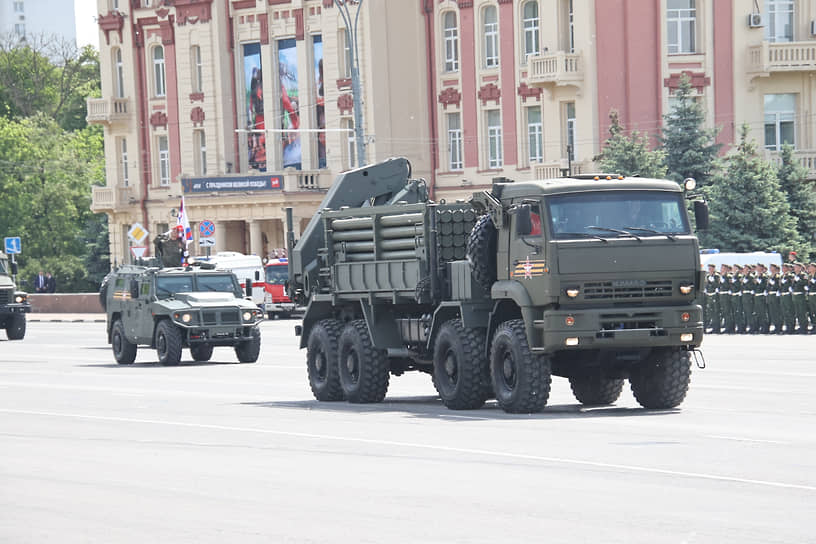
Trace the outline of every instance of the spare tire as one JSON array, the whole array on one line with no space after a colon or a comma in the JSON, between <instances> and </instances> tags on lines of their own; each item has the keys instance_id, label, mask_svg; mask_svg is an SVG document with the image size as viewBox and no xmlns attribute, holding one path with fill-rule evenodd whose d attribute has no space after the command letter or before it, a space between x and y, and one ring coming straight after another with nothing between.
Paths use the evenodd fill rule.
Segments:
<instances>
[{"instance_id":1,"label":"spare tire","mask_svg":"<svg viewBox=\"0 0 816 544\"><path fill-rule=\"evenodd\" d=\"M488 213L478 219L470 233L467 242L467 259L471 266L473 277L480 286L488 292L495 281L497 276L497 232L491 217Z\"/></svg>"},{"instance_id":2,"label":"spare tire","mask_svg":"<svg viewBox=\"0 0 816 544\"><path fill-rule=\"evenodd\" d=\"M99 292L99 300L103 310L106 310L107 296L107 290L110 273L103 278L103 279L100 285Z\"/></svg>"}]
</instances>

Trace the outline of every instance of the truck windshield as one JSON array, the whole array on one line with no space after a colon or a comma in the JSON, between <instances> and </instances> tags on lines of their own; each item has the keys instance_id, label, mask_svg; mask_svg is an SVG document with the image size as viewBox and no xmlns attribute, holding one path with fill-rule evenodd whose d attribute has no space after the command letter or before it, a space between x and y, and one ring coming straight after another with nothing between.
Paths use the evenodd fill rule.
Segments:
<instances>
[{"instance_id":1,"label":"truck windshield","mask_svg":"<svg viewBox=\"0 0 816 544\"><path fill-rule=\"evenodd\" d=\"M157 277L156 282L157 294L158 298L167 298L178 293L191 292L224 292L235 293L238 287L235 283L231 274L224 274L222 275L202 275L198 276L188 275L161 276Z\"/></svg>"},{"instance_id":2,"label":"truck windshield","mask_svg":"<svg viewBox=\"0 0 816 544\"><path fill-rule=\"evenodd\" d=\"M273 285L284 285L288 277L288 269L287 265L277 265L273 266L267 266L265 271L266 277L266 282Z\"/></svg>"},{"instance_id":3,"label":"truck windshield","mask_svg":"<svg viewBox=\"0 0 816 544\"><path fill-rule=\"evenodd\" d=\"M4 275L8 275L7 267L5 259L0 259L0 274Z\"/></svg>"},{"instance_id":4,"label":"truck windshield","mask_svg":"<svg viewBox=\"0 0 816 544\"><path fill-rule=\"evenodd\" d=\"M608 238L627 236L641 237L689 234L690 230L681 194L661 191L621 191L617 192L603 191L550 196L547 203L553 236L558 239L577 237L601 237Z\"/></svg>"}]
</instances>

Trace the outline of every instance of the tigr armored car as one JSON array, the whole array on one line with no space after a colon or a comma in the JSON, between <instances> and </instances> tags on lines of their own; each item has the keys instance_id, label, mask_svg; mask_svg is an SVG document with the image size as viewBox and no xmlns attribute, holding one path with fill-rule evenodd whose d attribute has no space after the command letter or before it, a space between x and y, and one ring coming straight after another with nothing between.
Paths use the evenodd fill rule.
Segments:
<instances>
[{"instance_id":1,"label":"tigr armored car","mask_svg":"<svg viewBox=\"0 0 816 544\"><path fill-rule=\"evenodd\" d=\"M25 313L30 312L31 308L27 293L17 290L10 274L16 274L16 264L9 262L7 256L0 251L0 328L5 328L9 340L19 340L24 338L26 330L26 318Z\"/></svg>"}]
</instances>

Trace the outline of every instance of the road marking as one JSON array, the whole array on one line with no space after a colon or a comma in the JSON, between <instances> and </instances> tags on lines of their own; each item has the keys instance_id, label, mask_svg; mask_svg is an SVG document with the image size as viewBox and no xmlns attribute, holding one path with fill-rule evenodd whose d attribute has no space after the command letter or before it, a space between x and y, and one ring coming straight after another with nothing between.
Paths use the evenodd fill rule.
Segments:
<instances>
[{"instance_id":1,"label":"road marking","mask_svg":"<svg viewBox=\"0 0 816 544\"><path fill-rule=\"evenodd\" d=\"M758 439L743 437L726 436L716 435L706 435L707 438L720 439L727 440L744 442L759 443L781 445L790 445L789 442L778 441L772 440Z\"/></svg>"},{"instance_id":2,"label":"road marking","mask_svg":"<svg viewBox=\"0 0 816 544\"><path fill-rule=\"evenodd\" d=\"M198 423L118 417L19 410L0 408L0 413L114 422L158 425L264 434L341 442L357 443L401 447L502 458L545 462L579 466L621 470L639 473L654 474L768 487L816 492L816 486L742 478L721 475L681 471L640 466L598 462L593 461L478 449L452 447L439 445L327 435L246 427L238 427Z\"/></svg>"}]
</instances>

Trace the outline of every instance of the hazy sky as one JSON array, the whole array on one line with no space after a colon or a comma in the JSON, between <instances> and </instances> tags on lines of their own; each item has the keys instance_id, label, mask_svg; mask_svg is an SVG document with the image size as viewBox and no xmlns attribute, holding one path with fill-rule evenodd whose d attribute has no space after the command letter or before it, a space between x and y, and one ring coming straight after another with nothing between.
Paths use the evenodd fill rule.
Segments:
<instances>
[{"instance_id":1,"label":"hazy sky","mask_svg":"<svg viewBox=\"0 0 816 544\"><path fill-rule=\"evenodd\" d=\"M97 4L96 0L74 0L75 4L75 13L77 41L80 48L89 44L99 50L99 30L96 20L97 14Z\"/></svg>"}]
</instances>

